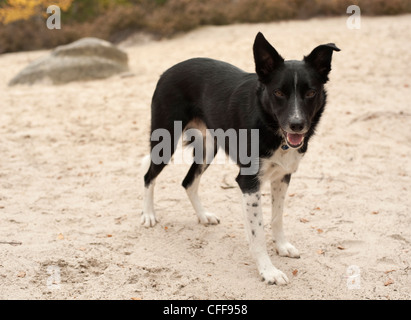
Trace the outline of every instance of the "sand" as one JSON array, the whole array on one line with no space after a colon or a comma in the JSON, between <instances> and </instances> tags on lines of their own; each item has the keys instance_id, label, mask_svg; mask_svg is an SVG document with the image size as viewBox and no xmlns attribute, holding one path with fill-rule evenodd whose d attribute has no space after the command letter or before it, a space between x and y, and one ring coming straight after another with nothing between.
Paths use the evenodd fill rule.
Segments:
<instances>
[{"instance_id":1,"label":"sand","mask_svg":"<svg viewBox=\"0 0 411 320\"><path fill-rule=\"evenodd\" d=\"M0 299L407 299L411 298L410 250L411 236L411 130L411 43L410 39L411 15L392 17L363 17L360 31L346 29L346 17L262 24L246 24L218 27L205 27L169 40L155 41L127 41L120 46L128 53L131 74L102 80L55 86L46 83L33 86L8 87L7 82L28 63L49 53L45 50L0 55L0 155ZM334 54L328 89L328 104L317 133L291 182L285 205L285 230L289 240L300 250L300 260L276 256L270 233L269 185L264 185L262 198L268 249L274 265L287 274L291 282L285 286L267 285L261 281L248 249L244 229L239 190L234 179L238 172L237 166L229 163L212 165L203 177L199 190L206 208L220 217L221 224L207 227L199 224L181 183L190 164L169 165L156 181L155 206L160 223L153 228L140 227L143 185L139 162L148 152L150 112L150 101L156 82L163 71L177 62L193 57L205 56L229 62L249 72L253 72L252 44L257 31L262 31L266 37L286 59L300 59L320 43L335 42L342 51Z\"/></svg>"}]
</instances>

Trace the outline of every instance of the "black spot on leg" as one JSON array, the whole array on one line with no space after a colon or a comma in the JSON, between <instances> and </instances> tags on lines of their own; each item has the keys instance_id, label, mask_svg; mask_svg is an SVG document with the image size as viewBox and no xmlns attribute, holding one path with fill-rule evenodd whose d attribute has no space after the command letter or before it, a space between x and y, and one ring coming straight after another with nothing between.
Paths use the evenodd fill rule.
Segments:
<instances>
[{"instance_id":1,"label":"black spot on leg","mask_svg":"<svg viewBox=\"0 0 411 320\"><path fill-rule=\"evenodd\" d=\"M262 222L260 220L258 224L259 224L260 227L262 224Z\"/></svg>"},{"instance_id":2,"label":"black spot on leg","mask_svg":"<svg viewBox=\"0 0 411 320\"><path fill-rule=\"evenodd\" d=\"M254 207L258 207L258 203L253 203L252 206Z\"/></svg>"},{"instance_id":3,"label":"black spot on leg","mask_svg":"<svg viewBox=\"0 0 411 320\"><path fill-rule=\"evenodd\" d=\"M257 213L254 213L254 216L257 217Z\"/></svg>"},{"instance_id":4,"label":"black spot on leg","mask_svg":"<svg viewBox=\"0 0 411 320\"><path fill-rule=\"evenodd\" d=\"M255 236L255 232L256 231L252 230L252 235Z\"/></svg>"},{"instance_id":5,"label":"black spot on leg","mask_svg":"<svg viewBox=\"0 0 411 320\"><path fill-rule=\"evenodd\" d=\"M282 178L281 182L288 184L290 183L291 175L292 174L288 174L286 175Z\"/></svg>"},{"instance_id":6,"label":"black spot on leg","mask_svg":"<svg viewBox=\"0 0 411 320\"><path fill-rule=\"evenodd\" d=\"M256 196L257 200L260 200L261 196L261 195L257 193Z\"/></svg>"}]
</instances>

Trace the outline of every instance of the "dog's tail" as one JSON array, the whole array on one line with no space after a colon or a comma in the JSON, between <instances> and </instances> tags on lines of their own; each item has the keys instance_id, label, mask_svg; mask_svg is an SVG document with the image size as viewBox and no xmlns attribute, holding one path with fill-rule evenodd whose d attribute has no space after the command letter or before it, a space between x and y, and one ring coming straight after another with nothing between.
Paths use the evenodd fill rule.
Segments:
<instances>
[{"instance_id":1,"label":"dog's tail","mask_svg":"<svg viewBox=\"0 0 411 320\"><path fill-rule=\"evenodd\" d=\"M151 159L150 155L147 155L141 160L141 164L140 169L142 174L145 175L149 169L151 163Z\"/></svg>"}]
</instances>

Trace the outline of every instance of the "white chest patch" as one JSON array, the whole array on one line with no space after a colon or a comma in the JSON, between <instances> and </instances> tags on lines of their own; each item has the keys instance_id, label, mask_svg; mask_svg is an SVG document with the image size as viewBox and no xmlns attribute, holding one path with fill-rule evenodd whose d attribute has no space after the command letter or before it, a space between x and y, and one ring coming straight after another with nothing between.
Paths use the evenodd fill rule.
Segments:
<instances>
[{"instance_id":1,"label":"white chest patch","mask_svg":"<svg viewBox=\"0 0 411 320\"><path fill-rule=\"evenodd\" d=\"M273 180L284 177L284 175L293 173L297 171L299 163L304 154L299 153L297 149L293 149L283 150L279 147L273 154L270 158L262 159L260 165L260 178L263 180Z\"/></svg>"}]
</instances>

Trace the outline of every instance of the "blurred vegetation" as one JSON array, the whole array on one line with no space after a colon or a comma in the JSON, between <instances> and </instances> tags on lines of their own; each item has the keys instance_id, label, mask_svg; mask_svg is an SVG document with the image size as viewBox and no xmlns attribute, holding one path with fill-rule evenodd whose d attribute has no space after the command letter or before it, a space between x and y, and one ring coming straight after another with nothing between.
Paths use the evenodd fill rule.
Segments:
<instances>
[{"instance_id":1,"label":"blurred vegetation","mask_svg":"<svg viewBox=\"0 0 411 320\"><path fill-rule=\"evenodd\" d=\"M355 4L360 7L362 15L393 15L411 12L411 0L251 0L0 0L0 53L49 48L68 43L85 36L92 36L115 42L120 41L135 32L147 32L158 38L169 37L181 32L185 32L204 25L225 25L233 23L247 23L268 22L289 19L304 19L321 16L348 16L345 11L349 5ZM47 15L46 10L50 4L58 5L61 10L61 29L48 30L46 26Z\"/></svg>"}]
</instances>

